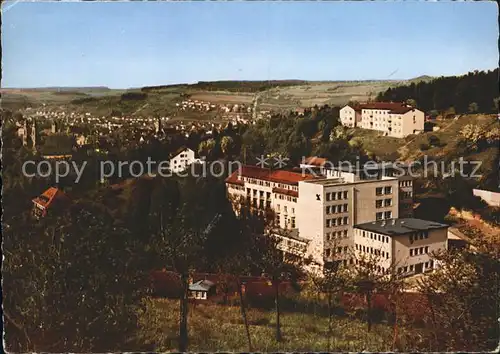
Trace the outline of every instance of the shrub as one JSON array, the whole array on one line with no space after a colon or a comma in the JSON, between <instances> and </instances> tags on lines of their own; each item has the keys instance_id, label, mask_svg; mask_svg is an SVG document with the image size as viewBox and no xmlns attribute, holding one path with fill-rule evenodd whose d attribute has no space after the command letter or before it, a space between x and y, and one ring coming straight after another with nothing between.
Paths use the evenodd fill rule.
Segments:
<instances>
[{"instance_id":1,"label":"shrub","mask_svg":"<svg viewBox=\"0 0 500 354\"><path fill-rule=\"evenodd\" d=\"M428 138L428 144L431 146L437 146L435 147L441 146L441 142L439 138L438 137L434 135L430 135Z\"/></svg>"},{"instance_id":2,"label":"shrub","mask_svg":"<svg viewBox=\"0 0 500 354\"><path fill-rule=\"evenodd\" d=\"M419 147L421 151L425 151L429 149L431 147L428 144L422 143L419 146Z\"/></svg>"},{"instance_id":3,"label":"shrub","mask_svg":"<svg viewBox=\"0 0 500 354\"><path fill-rule=\"evenodd\" d=\"M147 98L147 94L142 92L127 92L121 95L121 100L124 101L139 100L143 100Z\"/></svg>"}]
</instances>

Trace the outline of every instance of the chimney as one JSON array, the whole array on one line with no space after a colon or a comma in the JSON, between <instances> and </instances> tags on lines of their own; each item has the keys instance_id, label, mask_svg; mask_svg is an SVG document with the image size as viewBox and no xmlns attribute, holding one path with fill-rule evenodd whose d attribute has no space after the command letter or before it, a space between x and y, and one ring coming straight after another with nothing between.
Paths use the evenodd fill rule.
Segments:
<instances>
[{"instance_id":1,"label":"chimney","mask_svg":"<svg viewBox=\"0 0 500 354\"><path fill-rule=\"evenodd\" d=\"M392 225L395 225L396 223L396 219L393 219L392 221Z\"/></svg>"},{"instance_id":2,"label":"chimney","mask_svg":"<svg viewBox=\"0 0 500 354\"><path fill-rule=\"evenodd\" d=\"M382 221L381 225L383 228L386 224L386 222L384 221Z\"/></svg>"}]
</instances>

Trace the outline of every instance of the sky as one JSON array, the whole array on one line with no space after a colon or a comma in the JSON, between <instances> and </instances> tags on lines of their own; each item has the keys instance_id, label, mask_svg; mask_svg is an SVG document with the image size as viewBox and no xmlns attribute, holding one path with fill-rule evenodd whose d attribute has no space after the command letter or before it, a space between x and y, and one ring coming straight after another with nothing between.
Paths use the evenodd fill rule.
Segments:
<instances>
[{"instance_id":1,"label":"sky","mask_svg":"<svg viewBox=\"0 0 500 354\"><path fill-rule=\"evenodd\" d=\"M463 74L469 71L493 69L498 66L498 11L496 3L480 2L287 2L136 2L15 2L11 0L2 4L2 36L3 66L2 87L105 86L112 88L124 88L220 80L260 80L283 79L330 80L408 79L422 75L440 76Z\"/></svg>"}]
</instances>

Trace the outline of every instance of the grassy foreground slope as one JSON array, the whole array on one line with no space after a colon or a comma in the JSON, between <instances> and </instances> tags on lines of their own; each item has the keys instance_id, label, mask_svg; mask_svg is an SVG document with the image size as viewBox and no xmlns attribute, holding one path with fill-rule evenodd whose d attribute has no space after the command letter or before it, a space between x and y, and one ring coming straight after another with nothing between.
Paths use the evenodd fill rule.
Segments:
<instances>
[{"instance_id":1,"label":"grassy foreground slope","mask_svg":"<svg viewBox=\"0 0 500 354\"><path fill-rule=\"evenodd\" d=\"M281 317L282 331L284 340L280 343L274 340L274 331L275 319L274 312L254 309L249 309L248 314L253 350L260 352L283 351L328 351L328 320L326 316L315 315L307 313L296 313L284 312ZM225 306L208 303L199 303L190 306L188 322L190 344L189 351L225 351L244 352L248 350L245 328L241 316L240 308L236 306ZM178 301L165 299L148 299L146 310L141 316L139 341L149 346L148 350L161 351L175 350L177 346L178 326ZM358 351L367 350L375 352L390 351L392 340L392 330L390 326L382 324L375 324L370 333L366 333L366 323L356 319L334 317L333 322L333 335L330 339L330 351Z\"/></svg>"}]
</instances>

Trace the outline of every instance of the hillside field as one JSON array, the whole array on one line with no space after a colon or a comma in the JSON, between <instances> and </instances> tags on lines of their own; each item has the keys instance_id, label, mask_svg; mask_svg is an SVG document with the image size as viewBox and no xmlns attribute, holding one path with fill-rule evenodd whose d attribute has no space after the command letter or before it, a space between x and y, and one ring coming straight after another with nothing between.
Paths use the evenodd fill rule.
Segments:
<instances>
[{"instance_id":1,"label":"hillside field","mask_svg":"<svg viewBox=\"0 0 500 354\"><path fill-rule=\"evenodd\" d=\"M370 98L374 99L378 93L389 88L409 83L411 80L399 81L395 80L377 81L327 81L323 82L291 81L285 81L272 81L224 82L172 85L131 89L110 89L105 87L85 88L48 88L26 89L2 89L2 107L10 109L17 109L29 107L39 107L43 105L48 109L81 112L88 112L99 115L108 115L114 109L127 114L150 115L171 115L175 110L175 104L188 95L193 99L218 104L234 104L241 103L250 104L258 96L259 109L285 111L325 104L334 105L342 105L351 100L363 101ZM121 95L127 92L141 92L146 93L146 98L142 100L122 102Z\"/></svg>"},{"instance_id":2,"label":"hillside field","mask_svg":"<svg viewBox=\"0 0 500 354\"><path fill-rule=\"evenodd\" d=\"M253 350L260 352L285 351L328 351L328 319L325 315L296 312L283 312L280 320L284 339L281 343L274 340L275 312L249 308L248 313ZM190 342L189 347L190 351L225 351L244 352L248 350L247 340L239 306L224 306L211 303L198 303L194 305L190 304L188 321L189 337ZM150 345L143 350L165 351L175 350L177 346L178 324L178 301L167 299L147 299L146 304L146 310L141 314L139 336L141 342ZM331 351L357 351L368 350L376 352L390 351L392 340L392 327L385 324L375 324L371 332L366 333L366 323L356 319L336 317L333 320L333 335L331 339Z\"/></svg>"}]
</instances>

